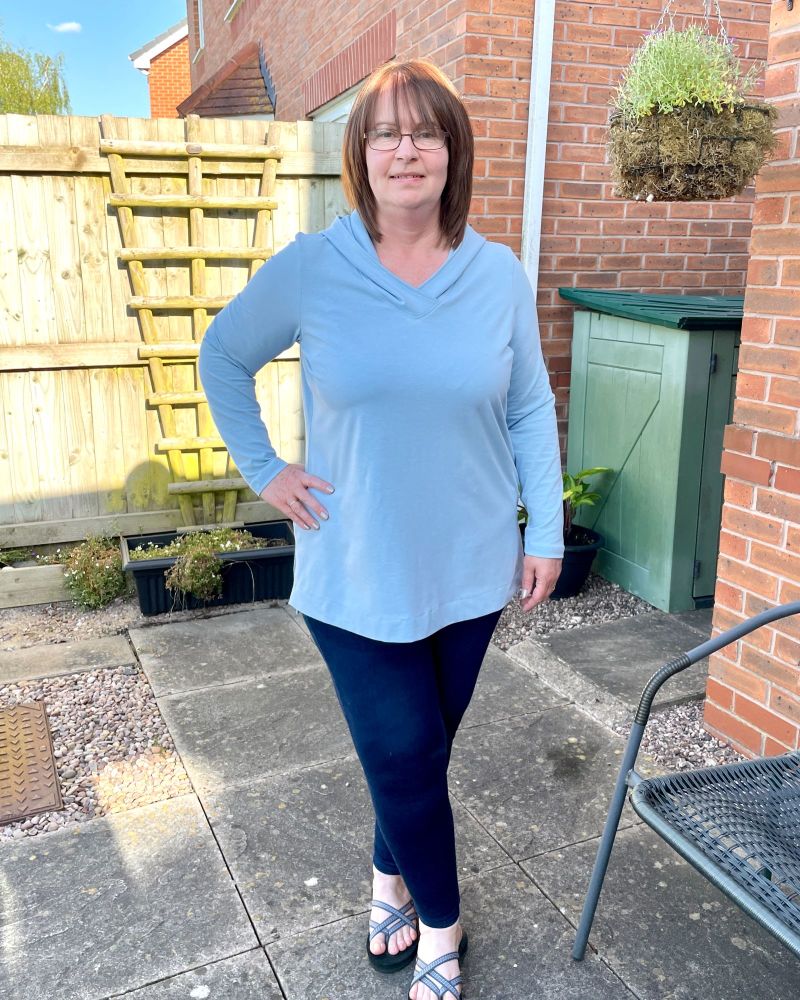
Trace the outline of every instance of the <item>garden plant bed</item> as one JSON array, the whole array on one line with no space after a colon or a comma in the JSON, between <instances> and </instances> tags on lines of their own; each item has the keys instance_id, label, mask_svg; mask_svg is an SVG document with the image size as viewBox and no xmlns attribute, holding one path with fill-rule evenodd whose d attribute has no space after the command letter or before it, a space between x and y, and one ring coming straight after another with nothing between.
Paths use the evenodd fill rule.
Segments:
<instances>
[{"instance_id":1,"label":"garden plant bed","mask_svg":"<svg viewBox=\"0 0 800 1000\"><path fill-rule=\"evenodd\" d=\"M141 609L146 616L168 612L177 609L192 609L290 597L293 579L294 539L290 521L271 521L247 525L247 532L267 542L279 541L283 543L219 553L218 557L222 563L223 588L221 597L206 599L198 598L194 594L171 591L166 584L166 574L176 563L176 556L159 556L156 552L152 557L133 559L134 552L149 545L166 546L178 540L177 532L122 537L123 569L133 575Z\"/></svg>"}]
</instances>

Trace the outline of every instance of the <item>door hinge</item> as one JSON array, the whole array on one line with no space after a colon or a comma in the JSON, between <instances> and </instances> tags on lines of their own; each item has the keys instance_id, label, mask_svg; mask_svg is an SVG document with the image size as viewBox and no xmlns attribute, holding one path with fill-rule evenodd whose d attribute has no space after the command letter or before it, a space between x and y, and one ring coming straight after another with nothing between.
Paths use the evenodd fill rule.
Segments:
<instances>
[{"instance_id":1,"label":"door hinge","mask_svg":"<svg viewBox=\"0 0 800 1000\"><path fill-rule=\"evenodd\" d=\"M701 561L695 559L693 569L693 578L697 580L700 576L701 570Z\"/></svg>"},{"instance_id":2,"label":"door hinge","mask_svg":"<svg viewBox=\"0 0 800 1000\"><path fill-rule=\"evenodd\" d=\"M717 367L718 357L717 353L712 353L710 357L709 366L709 374L713 374L717 371Z\"/></svg>"}]
</instances>

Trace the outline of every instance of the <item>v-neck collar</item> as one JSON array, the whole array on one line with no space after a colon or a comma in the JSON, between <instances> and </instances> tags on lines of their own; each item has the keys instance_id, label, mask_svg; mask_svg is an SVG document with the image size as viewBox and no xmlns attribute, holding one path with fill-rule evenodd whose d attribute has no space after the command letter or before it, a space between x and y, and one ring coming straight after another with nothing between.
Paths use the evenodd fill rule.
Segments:
<instances>
[{"instance_id":1,"label":"v-neck collar","mask_svg":"<svg viewBox=\"0 0 800 1000\"><path fill-rule=\"evenodd\" d=\"M426 315L436 307L439 298L461 275L466 267L487 241L467 224L464 237L458 247L451 249L446 259L434 273L420 285L415 287L393 273L380 260L375 247L358 212L354 210L350 215L336 220L323 234L346 258L354 266L396 301L398 305L408 309L417 316Z\"/></svg>"}]
</instances>

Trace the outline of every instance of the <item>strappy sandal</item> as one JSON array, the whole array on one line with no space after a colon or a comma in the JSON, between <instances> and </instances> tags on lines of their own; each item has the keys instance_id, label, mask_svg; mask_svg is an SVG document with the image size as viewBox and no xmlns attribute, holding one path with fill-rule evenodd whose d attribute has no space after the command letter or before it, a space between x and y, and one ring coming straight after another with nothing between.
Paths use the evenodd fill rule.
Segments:
<instances>
[{"instance_id":1,"label":"strappy sandal","mask_svg":"<svg viewBox=\"0 0 800 1000\"><path fill-rule=\"evenodd\" d=\"M380 900L372 899L372 906L386 910L390 915L381 922L369 920L370 929L367 941L367 956L372 966L380 972L389 973L397 971L408 965L414 958L417 952L419 933L418 919L412 898L400 910ZM388 946L391 935L404 926L408 925L418 933L411 945L394 955L389 953ZM385 937L386 950L380 954L371 953L370 946L372 939L380 933Z\"/></svg>"},{"instance_id":2,"label":"strappy sandal","mask_svg":"<svg viewBox=\"0 0 800 1000\"><path fill-rule=\"evenodd\" d=\"M419 981L434 993L441 1000L446 997L448 992L455 998L462 1000L464 993L458 991L458 987L464 980L464 976L460 973L452 979L448 979L434 970L441 964L454 959L462 960L467 950L468 944L467 933L463 931L458 951L448 953L428 963L418 964L415 970L410 989ZM408 1000L412 1000L409 993Z\"/></svg>"}]
</instances>

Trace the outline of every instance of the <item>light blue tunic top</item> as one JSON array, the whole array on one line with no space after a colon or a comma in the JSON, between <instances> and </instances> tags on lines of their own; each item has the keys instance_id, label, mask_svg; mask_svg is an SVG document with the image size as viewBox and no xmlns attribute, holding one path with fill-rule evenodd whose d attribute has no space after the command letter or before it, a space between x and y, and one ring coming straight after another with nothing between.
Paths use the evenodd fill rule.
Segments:
<instances>
[{"instance_id":1,"label":"light blue tunic top","mask_svg":"<svg viewBox=\"0 0 800 1000\"><path fill-rule=\"evenodd\" d=\"M299 342L306 438L305 470L333 484L333 495L312 490L331 515L317 530L296 529L295 575L290 605L324 622L382 641L413 642L457 621L477 617L504 607L521 585L522 548L516 513L519 487L530 518L524 541L527 554L558 558L563 554L560 458L553 397L541 352L533 293L521 264L507 246L488 242L471 227L440 268L417 288L383 267L360 216L354 212L318 234L302 234L266 262L209 326L200 349L199 372L215 423L243 477L257 494L288 464L273 449L255 395L255 373L293 343Z\"/></svg>"}]
</instances>

